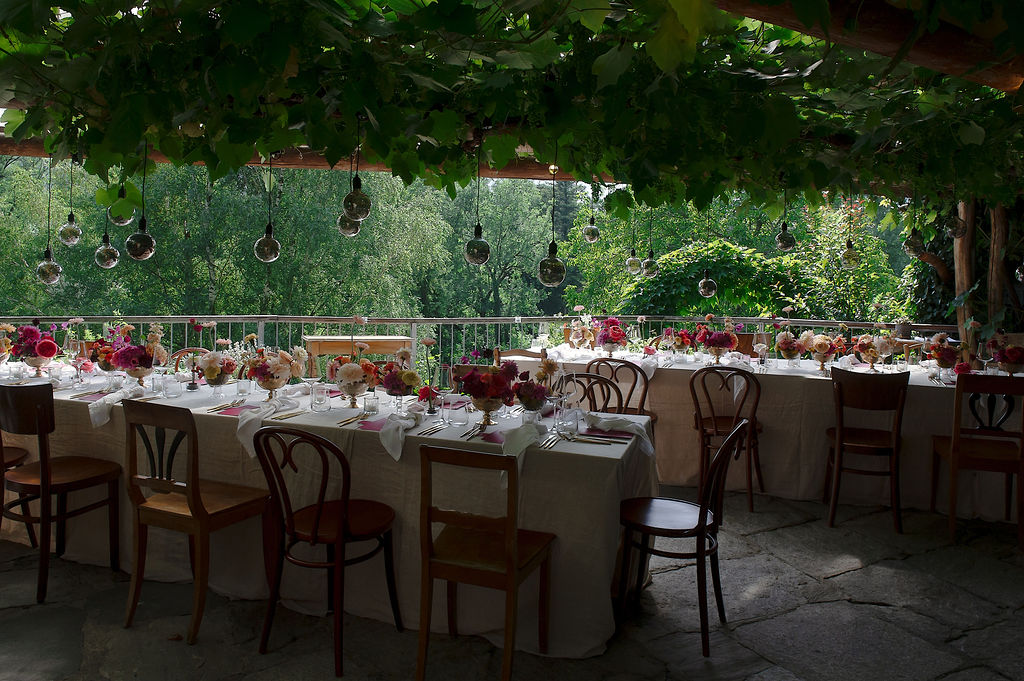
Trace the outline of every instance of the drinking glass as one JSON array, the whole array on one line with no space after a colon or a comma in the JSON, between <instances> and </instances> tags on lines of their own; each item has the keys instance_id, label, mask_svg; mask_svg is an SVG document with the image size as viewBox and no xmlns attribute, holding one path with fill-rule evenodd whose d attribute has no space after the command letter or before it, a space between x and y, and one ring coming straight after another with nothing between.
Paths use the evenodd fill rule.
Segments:
<instances>
[{"instance_id":1,"label":"drinking glass","mask_svg":"<svg viewBox=\"0 0 1024 681\"><path fill-rule=\"evenodd\" d=\"M325 412L331 410L330 397L330 391L331 385L326 383L316 383L311 386L311 411L316 412Z\"/></svg>"},{"instance_id":2,"label":"drinking glass","mask_svg":"<svg viewBox=\"0 0 1024 681\"><path fill-rule=\"evenodd\" d=\"M440 401L440 406L437 417L431 422L436 424L449 423L445 416L445 404L452 392L452 388L450 378L450 371L439 369L434 382L434 387L438 394L438 398ZM451 405L449 401L449 415L450 417Z\"/></svg>"},{"instance_id":3,"label":"drinking glass","mask_svg":"<svg viewBox=\"0 0 1024 681\"><path fill-rule=\"evenodd\" d=\"M455 426L463 426L468 424L469 417L468 416L468 409L464 406L456 409L449 406L449 424Z\"/></svg>"},{"instance_id":4,"label":"drinking glass","mask_svg":"<svg viewBox=\"0 0 1024 681\"><path fill-rule=\"evenodd\" d=\"M26 368L24 364L20 363L15 363L10 365L10 375L12 379L19 380L24 378Z\"/></svg>"},{"instance_id":5,"label":"drinking glass","mask_svg":"<svg viewBox=\"0 0 1024 681\"><path fill-rule=\"evenodd\" d=\"M172 373L165 376L163 382L163 393L165 398L170 399L179 398L182 394L182 384L173 373Z\"/></svg>"},{"instance_id":6,"label":"drinking glass","mask_svg":"<svg viewBox=\"0 0 1024 681\"><path fill-rule=\"evenodd\" d=\"M245 378L240 378L236 383L236 394L241 397L243 396L247 396L251 393L252 387L252 380Z\"/></svg>"},{"instance_id":7,"label":"drinking glass","mask_svg":"<svg viewBox=\"0 0 1024 681\"><path fill-rule=\"evenodd\" d=\"M380 401L378 396L375 394L367 394L363 399L363 410L368 415L374 415L379 413L379 405Z\"/></svg>"},{"instance_id":8,"label":"drinking glass","mask_svg":"<svg viewBox=\"0 0 1024 681\"><path fill-rule=\"evenodd\" d=\"M993 360L993 356L988 346L986 341L980 341L978 345L977 358L983 365L983 372L986 374L990 374L988 365Z\"/></svg>"}]
</instances>

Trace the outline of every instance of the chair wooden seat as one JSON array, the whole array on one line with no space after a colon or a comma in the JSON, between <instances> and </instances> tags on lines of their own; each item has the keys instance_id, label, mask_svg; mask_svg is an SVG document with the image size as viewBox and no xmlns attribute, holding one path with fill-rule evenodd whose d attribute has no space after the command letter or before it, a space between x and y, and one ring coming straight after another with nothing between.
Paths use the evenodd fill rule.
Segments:
<instances>
[{"instance_id":1,"label":"chair wooden seat","mask_svg":"<svg viewBox=\"0 0 1024 681\"><path fill-rule=\"evenodd\" d=\"M700 509L698 505L673 499L644 497L624 500L620 506L620 514L621 522L642 532L655 533L659 536L672 537L690 536L697 527L700 514ZM709 508L705 516L705 523L711 525L714 521L713 513Z\"/></svg>"},{"instance_id":2,"label":"chair wooden seat","mask_svg":"<svg viewBox=\"0 0 1024 681\"><path fill-rule=\"evenodd\" d=\"M631 554L633 550L640 550L634 591L638 595L644 584L646 558L647 554L677 559L697 559L697 585L702 651L704 658L710 655L707 592L707 562L710 562L713 586L720 622L726 623L718 559L718 531L722 518L725 481L730 461L740 456L743 437L749 437L752 430L747 419L739 419L711 459L702 483L698 503L674 499L643 497L623 500L620 504L620 521L624 529L619 583L618 616L624 617L629 597ZM652 537L689 538L694 539L694 551L684 551L655 548L651 541ZM638 541L633 540L634 533L641 535Z\"/></svg>"},{"instance_id":3,"label":"chair wooden seat","mask_svg":"<svg viewBox=\"0 0 1024 681\"><path fill-rule=\"evenodd\" d=\"M3 446L3 467L5 470L19 466L23 464L27 458L29 453L26 449L15 447Z\"/></svg>"},{"instance_id":4,"label":"chair wooden seat","mask_svg":"<svg viewBox=\"0 0 1024 681\"><path fill-rule=\"evenodd\" d=\"M888 431L876 429L852 427L846 427L844 431L844 444L848 450L860 449L865 451L859 453L882 455L888 456L893 434ZM836 437L836 427L828 427L826 431L826 436L831 443L835 443Z\"/></svg>"},{"instance_id":5,"label":"chair wooden seat","mask_svg":"<svg viewBox=\"0 0 1024 681\"><path fill-rule=\"evenodd\" d=\"M504 537L499 533L448 526L442 530L434 541L434 557L438 562L477 570L503 573L505 567L504 556ZM517 570L530 570L550 549L550 544L556 539L554 534L523 529L519 529L517 533L518 556Z\"/></svg>"},{"instance_id":6,"label":"chair wooden seat","mask_svg":"<svg viewBox=\"0 0 1024 681\"><path fill-rule=\"evenodd\" d=\"M701 424L705 432L712 436L719 434L723 437L730 431L734 424L735 420L733 416L718 416L714 418L708 417L701 419ZM753 421L753 428L758 433L763 432L763 424L755 419Z\"/></svg>"},{"instance_id":7,"label":"chair wooden seat","mask_svg":"<svg viewBox=\"0 0 1024 681\"><path fill-rule=\"evenodd\" d=\"M209 516L212 526L219 526L220 517L228 513L248 516L261 513L267 498L266 490L228 483L199 479L200 495L203 507ZM139 512L147 517L147 524L161 526L160 517L171 516L172 530L178 526L177 519L192 519L192 514L185 495L178 493L155 493L147 498L139 507Z\"/></svg>"},{"instance_id":8,"label":"chair wooden seat","mask_svg":"<svg viewBox=\"0 0 1024 681\"><path fill-rule=\"evenodd\" d=\"M293 512L294 532L301 541L312 542L315 536L317 543L334 543L338 538L338 534L342 519L348 523L348 539L352 541L360 541L377 537L392 528L396 515L392 507L381 502L363 499L349 499L347 507L340 500L326 501L318 511L317 505L311 505ZM317 516L322 516L317 522Z\"/></svg>"},{"instance_id":9,"label":"chair wooden seat","mask_svg":"<svg viewBox=\"0 0 1024 681\"><path fill-rule=\"evenodd\" d=\"M996 472L1006 472L1007 464L1013 463L1010 467L1015 469L1018 454L1017 449L1012 442L1004 440L995 440L987 438L976 438L962 437L959 442L959 454L962 467L968 467L974 470L990 470ZM952 444L952 438L948 436L933 436L933 450L943 458L948 459Z\"/></svg>"},{"instance_id":10,"label":"chair wooden seat","mask_svg":"<svg viewBox=\"0 0 1024 681\"><path fill-rule=\"evenodd\" d=\"M53 494L63 493L108 482L120 478L121 468L117 463L81 456L50 457L50 489ZM32 462L6 472L8 488L17 492L29 492L40 485L41 472L39 462Z\"/></svg>"}]
</instances>

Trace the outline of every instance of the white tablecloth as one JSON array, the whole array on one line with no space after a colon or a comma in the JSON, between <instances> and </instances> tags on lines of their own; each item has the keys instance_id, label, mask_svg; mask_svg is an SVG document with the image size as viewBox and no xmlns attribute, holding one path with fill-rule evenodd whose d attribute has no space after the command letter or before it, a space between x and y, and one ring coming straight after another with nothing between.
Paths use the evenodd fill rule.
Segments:
<instances>
[{"instance_id":1,"label":"white tablecloth","mask_svg":"<svg viewBox=\"0 0 1024 681\"><path fill-rule=\"evenodd\" d=\"M557 534L553 557L550 655L577 658L602 652L614 629L611 597L620 532L618 514L620 499L654 492L656 480L654 462L633 444L591 445L563 442L553 451L527 450L521 480L520 526ZM332 411L266 423L307 429L337 442L348 456L352 474L352 498L372 498L390 504L398 514L394 533L399 600L405 625L416 628L419 609L419 445L425 443L500 452L500 444L446 440L467 429L457 426L425 439L410 431L400 460L396 462L382 449L378 432L336 427L336 422L355 411L340 408L343 400L334 398ZM236 438L237 418L205 413L213 403L208 386L166 403L193 408L200 436L201 475L205 478L266 487L259 463L244 452ZM211 589L234 598L265 598L267 594L262 560L259 518L219 531L212 540ZM123 463L125 429L121 405L114 407L110 422L95 430L90 426L86 402L67 398L82 389L55 392L56 432L50 437L53 455L82 454ZM391 619L381 556L346 570L345 611L390 623ZM459 632L501 634L504 601L499 592L467 586L460 589ZM185 537L181 534L152 529L145 577L160 580L190 581ZM66 558L103 565L107 550L106 521L102 511L75 518L69 524ZM286 565L282 597L303 609L321 612L326 602L326 572ZM517 648L536 651L537 575L533 576L521 587ZM458 488L459 500L471 504L493 504L501 488L471 485ZM131 564L131 507L126 495L122 495L122 566L127 571ZM446 631L443 589L435 589L433 629ZM24 541L24 527L6 521L3 535ZM518 417L498 424L501 429L520 425ZM4 435L8 444L24 443L26 439ZM257 391L249 401L265 399L266 393ZM88 499L84 493L71 501L73 505ZM234 397L232 385L225 387L226 397ZM143 603L136 619L146 617Z\"/></svg>"}]
</instances>

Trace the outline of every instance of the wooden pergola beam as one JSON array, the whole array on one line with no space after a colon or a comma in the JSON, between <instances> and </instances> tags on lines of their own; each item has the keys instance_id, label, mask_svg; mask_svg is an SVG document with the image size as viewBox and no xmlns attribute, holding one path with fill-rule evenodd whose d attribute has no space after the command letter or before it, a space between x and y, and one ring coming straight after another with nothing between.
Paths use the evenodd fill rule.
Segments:
<instances>
[{"instance_id":1,"label":"wooden pergola beam","mask_svg":"<svg viewBox=\"0 0 1024 681\"><path fill-rule=\"evenodd\" d=\"M828 39L836 43L890 57L896 56L904 43L917 29L912 11L891 6L881 0L830 0L831 20L827 36L821 25L808 27L798 18L790 2L767 6L750 0L713 0L715 5L724 11L755 19L817 37ZM924 32L913 44L904 58L907 62L947 74L953 75L1009 93L1015 93L1024 81L1024 59L996 53L990 41L947 22L940 22L939 28L933 32Z\"/></svg>"}]
</instances>

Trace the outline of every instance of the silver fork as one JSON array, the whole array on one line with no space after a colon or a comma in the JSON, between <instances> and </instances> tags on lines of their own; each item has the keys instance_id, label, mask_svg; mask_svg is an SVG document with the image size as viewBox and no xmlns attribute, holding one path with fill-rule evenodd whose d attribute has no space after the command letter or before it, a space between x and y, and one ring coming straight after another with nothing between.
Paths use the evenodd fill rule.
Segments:
<instances>
[{"instance_id":1,"label":"silver fork","mask_svg":"<svg viewBox=\"0 0 1024 681\"><path fill-rule=\"evenodd\" d=\"M552 434L545 439L539 446L542 449L550 449L560 438L560 436L556 434Z\"/></svg>"}]
</instances>

